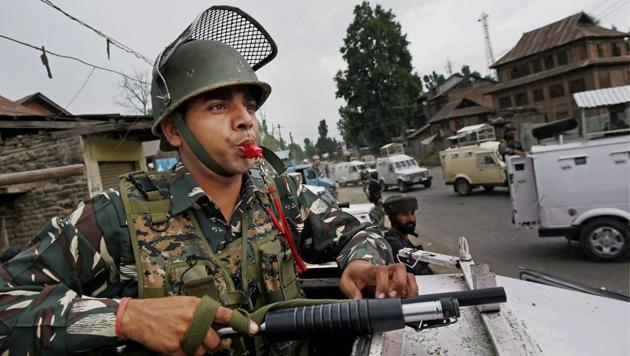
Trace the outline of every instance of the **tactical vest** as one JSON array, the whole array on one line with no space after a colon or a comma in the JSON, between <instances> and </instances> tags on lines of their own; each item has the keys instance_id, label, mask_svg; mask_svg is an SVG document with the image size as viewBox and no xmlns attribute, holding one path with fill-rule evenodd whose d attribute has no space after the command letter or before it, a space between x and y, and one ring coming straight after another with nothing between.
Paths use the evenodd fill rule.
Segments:
<instances>
[{"instance_id":1,"label":"tactical vest","mask_svg":"<svg viewBox=\"0 0 630 356\"><path fill-rule=\"evenodd\" d=\"M145 172L133 172L126 176L122 176L120 182L121 199L124 205L136 263L139 298L151 298L175 295L201 296L208 295L227 307L234 309L239 308L251 311L270 303L303 297L296 272L294 258L279 232L275 229L253 239L248 234L252 206L244 209L241 221L241 238L234 240L218 253L214 252L207 241L193 212L189 209L175 216L171 216L170 192L159 190L154 183L166 179L165 175L149 177ZM268 196L257 194L256 198L261 205L273 208ZM240 275L238 286L234 280L233 275ZM256 340L256 349L260 350L260 340Z\"/></svg>"}]
</instances>

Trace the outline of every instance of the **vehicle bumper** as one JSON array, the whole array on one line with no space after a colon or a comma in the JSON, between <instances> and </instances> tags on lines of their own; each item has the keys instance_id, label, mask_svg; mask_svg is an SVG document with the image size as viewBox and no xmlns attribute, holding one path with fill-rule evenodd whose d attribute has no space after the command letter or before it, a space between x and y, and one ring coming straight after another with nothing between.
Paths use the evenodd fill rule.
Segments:
<instances>
[{"instance_id":1,"label":"vehicle bumper","mask_svg":"<svg viewBox=\"0 0 630 356\"><path fill-rule=\"evenodd\" d=\"M571 237L576 237L579 232L579 227L569 226L570 227L548 228L538 228L538 237L556 237L560 236Z\"/></svg>"}]
</instances>

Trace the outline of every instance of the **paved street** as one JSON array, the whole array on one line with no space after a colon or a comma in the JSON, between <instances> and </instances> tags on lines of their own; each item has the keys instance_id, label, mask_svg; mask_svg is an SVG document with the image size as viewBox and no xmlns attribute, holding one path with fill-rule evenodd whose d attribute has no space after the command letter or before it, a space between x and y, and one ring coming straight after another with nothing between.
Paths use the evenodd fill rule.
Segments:
<instances>
[{"instance_id":1,"label":"paved street","mask_svg":"<svg viewBox=\"0 0 630 356\"><path fill-rule=\"evenodd\" d=\"M458 249L457 241L459 236L467 236L474 261L488 263L492 271L502 275L518 278L519 265L594 287L604 287L610 290L630 294L630 262L602 263L594 263L587 260L576 245L570 250L564 238L539 238L535 231L517 227L511 223L510 203L507 189L499 188L489 194L480 189L469 196L461 197L455 194L451 186L444 185L441 175L441 169L431 169L434 179L432 188L425 189L421 186L415 186L406 194L414 194L419 200L420 209L417 213L418 223L417 229L425 249L443 253L457 255ZM340 188L340 201L365 202L365 198L359 187ZM398 192L384 192L384 197Z\"/></svg>"}]
</instances>

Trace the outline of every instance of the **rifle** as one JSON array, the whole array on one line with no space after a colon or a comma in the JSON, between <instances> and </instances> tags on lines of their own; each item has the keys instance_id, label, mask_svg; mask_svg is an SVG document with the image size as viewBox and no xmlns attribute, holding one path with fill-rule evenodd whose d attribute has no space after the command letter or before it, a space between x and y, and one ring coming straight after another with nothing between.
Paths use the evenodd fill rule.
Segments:
<instances>
[{"instance_id":1,"label":"rifle","mask_svg":"<svg viewBox=\"0 0 630 356\"><path fill-rule=\"evenodd\" d=\"M414 296L403 299L398 298L357 300L330 304L320 304L308 306L271 310L266 314L263 322L260 326L258 334L274 341L282 341L302 339L314 334L341 334L364 335L401 329L407 324L418 323L417 330L430 327L446 326L457 321L460 316L460 307L487 304L501 303L506 301L506 294L502 287ZM242 336L230 327L224 327L217 330L218 335L223 338Z\"/></svg>"}]
</instances>

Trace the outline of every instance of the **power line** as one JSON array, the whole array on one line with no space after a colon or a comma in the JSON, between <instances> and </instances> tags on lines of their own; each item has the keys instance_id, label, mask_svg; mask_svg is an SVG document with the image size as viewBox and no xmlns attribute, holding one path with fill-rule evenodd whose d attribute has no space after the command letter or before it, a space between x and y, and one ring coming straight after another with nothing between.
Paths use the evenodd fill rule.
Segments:
<instances>
[{"instance_id":1,"label":"power line","mask_svg":"<svg viewBox=\"0 0 630 356\"><path fill-rule=\"evenodd\" d=\"M40 1L65 15L67 17L78 23L91 30L101 37L105 38L107 40L108 52L108 58L109 56L109 45L110 43L128 53L132 54L138 58L143 60L149 64L153 66L153 61L140 53L134 50L118 41L98 30L94 28L63 10L49 0L40 0Z\"/></svg>"},{"instance_id":2,"label":"power line","mask_svg":"<svg viewBox=\"0 0 630 356\"><path fill-rule=\"evenodd\" d=\"M600 15L599 19L601 20L614 13L619 9L627 5L628 5L625 1L621 1L623 2L618 3L618 6Z\"/></svg>"},{"instance_id":3,"label":"power line","mask_svg":"<svg viewBox=\"0 0 630 356\"><path fill-rule=\"evenodd\" d=\"M93 74L95 70L94 66L91 71L86 78L83 84L82 85L75 94L65 107L67 110L69 107L83 90L87 84L89 80Z\"/></svg>"},{"instance_id":4,"label":"power line","mask_svg":"<svg viewBox=\"0 0 630 356\"><path fill-rule=\"evenodd\" d=\"M120 75L130 80L136 81L144 84L148 85L149 83L133 78L126 74L115 70L103 67L89 63L81 59L75 57L59 54L45 49L44 54L50 54L57 57L74 60L83 64L91 67L97 69L113 73ZM31 44L17 40L13 38L0 34L0 38L4 38L11 41L34 49L38 51L43 51L42 48L39 48Z\"/></svg>"},{"instance_id":5,"label":"power line","mask_svg":"<svg viewBox=\"0 0 630 356\"><path fill-rule=\"evenodd\" d=\"M609 2L611 0L604 0L586 12L589 14L593 14L595 10L596 10L602 6L603 5Z\"/></svg>"},{"instance_id":6,"label":"power line","mask_svg":"<svg viewBox=\"0 0 630 356\"><path fill-rule=\"evenodd\" d=\"M599 19L603 18L604 14L607 14L609 11L610 10L616 7L620 4L623 4L627 1L625 0L618 0L618 1L611 3L610 6L609 6L600 12L600 15L597 15L596 18Z\"/></svg>"}]
</instances>

